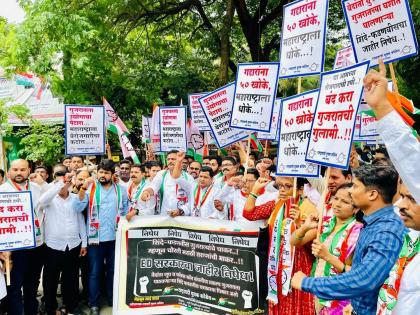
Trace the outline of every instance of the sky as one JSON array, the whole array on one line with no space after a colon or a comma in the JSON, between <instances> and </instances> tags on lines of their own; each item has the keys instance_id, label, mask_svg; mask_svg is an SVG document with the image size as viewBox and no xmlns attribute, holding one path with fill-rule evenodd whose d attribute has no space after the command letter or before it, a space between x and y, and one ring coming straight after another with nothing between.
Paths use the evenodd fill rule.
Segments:
<instances>
[{"instance_id":1,"label":"sky","mask_svg":"<svg viewBox=\"0 0 420 315\"><path fill-rule=\"evenodd\" d=\"M17 0L0 0L0 16L7 18L9 23L19 23L23 21L24 17L24 13L23 9L18 6Z\"/></svg>"}]
</instances>

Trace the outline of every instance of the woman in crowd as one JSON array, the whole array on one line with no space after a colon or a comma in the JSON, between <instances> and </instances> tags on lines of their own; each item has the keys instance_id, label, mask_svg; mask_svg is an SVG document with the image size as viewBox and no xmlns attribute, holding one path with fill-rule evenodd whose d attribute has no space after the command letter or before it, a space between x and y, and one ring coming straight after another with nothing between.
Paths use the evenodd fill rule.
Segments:
<instances>
[{"instance_id":1,"label":"woman in crowd","mask_svg":"<svg viewBox=\"0 0 420 315\"><path fill-rule=\"evenodd\" d=\"M348 183L340 186L331 200L332 211L334 215L324 223L321 231L320 240L316 239L317 233L318 220L316 215L311 215L300 228L295 231L291 240L291 244L295 246L300 247L312 242L312 252L317 258L313 265L311 275L317 277L323 276L324 277L332 276L347 271L351 268L352 257L354 252L360 231L363 226L363 224L356 221L356 214L359 210L354 205L349 190L353 185ZM324 315L334 315L343 314L343 310L350 304L350 300L332 301L326 301L315 298L315 306L317 314Z\"/></svg>"},{"instance_id":2,"label":"woman in crowd","mask_svg":"<svg viewBox=\"0 0 420 315\"><path fill-rule=\"evenodd\" d=\"M286 243L286 236L282 227L286 221L284 220L288 217L284 205L291 198L293 198L293 191L294 181L293 177L279 177L276 181L279 192L277 200L271 200L267 202L256 206L255 203L257 197L264 191L265 187L271 180L262 177L257 181L247 199L244 209L243 216L249 220L255 221L256 220L267 219L270 239L268 253L269 257L268 266L268 275L275 275L273 276L268 276L269 306L269 315L310 315L315 314L314 303L314 299L311 294L299 291L293 289L284 295L282 280L283 269L280 265L284 258L289 260L290 256L286 257L290 252L290 250L285 250L286 245L281 249L277 259L273 260L276 246ZM293 270L306 270L309 275L314 258L311 253L310 245L296 248L293 261ZM299 226L301 219L299 208L296 204L290 208L290 217L294 220L296 225ZM301 201L301 194L303 183L302 179L298 179L297 190L297 200ZM282 232L280 239L276 239L276 232L282 228ZM277 266L277 270L273 272L273 266Z\"/></svg>"}]
</instances>

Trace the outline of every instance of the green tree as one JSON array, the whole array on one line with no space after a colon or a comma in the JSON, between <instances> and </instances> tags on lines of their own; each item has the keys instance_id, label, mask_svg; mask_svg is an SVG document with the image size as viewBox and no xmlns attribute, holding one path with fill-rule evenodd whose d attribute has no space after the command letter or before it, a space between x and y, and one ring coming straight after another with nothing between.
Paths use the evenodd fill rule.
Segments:
<instances>
[{"instance_id":1,"label":"green tree","mask_svg":"<svg viewBox=\"0 0 420 315\"><path fill-rule=\"evenodd\" d=\"M44 125L37 121L33 120L28 127L22 128L15 134L21 138L20 144L22 148L19 152L19 155L23 158L38 163L42 162L43 165L52 166L56 164L63 156L64 139L63 134L63 126L59 125Z\"/></svg>"}]
</instances>

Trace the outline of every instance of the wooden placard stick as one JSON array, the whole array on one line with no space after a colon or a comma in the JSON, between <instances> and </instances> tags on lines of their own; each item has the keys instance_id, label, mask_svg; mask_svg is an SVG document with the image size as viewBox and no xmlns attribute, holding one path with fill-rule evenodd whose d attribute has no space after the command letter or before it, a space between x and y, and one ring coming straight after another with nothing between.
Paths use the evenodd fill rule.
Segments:
<instances>
[{"instance_id":1,"label":"wooden placard stick","mask_svg":"<svg viewBox=\"0 0 420 315\"><path fill-rule=\"evenodd\" d=\"M318 205L318 216L319 214L317 233L317 238L319 241L323 223L324 211L326 205L325 201L328 191L328 182L330 175L330 167L328 167L325 174L324 183L324 187L323 192L321 196L320 202Z\"/></svg>"},{"instance_id":2,"label":"wooden placard stick","mask_svg":"<svg viewBox=\"0 0 420 315\"><path fill-rule=\"evenodd\" d=\"M293 200L296 200L297 194L297 177L294 177L293 186ZM297 94L299 94L301 93L301 89L302 77L298 77L298 83L297 90Z\"/></svg>"},{"instance_id":3,"label":"wooden placard stick","mask_svg":"<svg viewBox=\"0 0 420 315\"><path fill-rule=\"evenodd\" d=\"M10 286L11 282L11 278L10 274L11 270L10 259L11 254L9 253L8 252L5 261L6 277L6 285L9 286Z\"/></svg>"},{"instance_id":4,"label":"wooden placard stick","mask_svg":"<svg viewBox=\"0 0 420 315\"><path fill-rule=\"evenodd\" d=\"M297 177L294 177L293 180L293 200L296 200L297 194Z\"/></svg>"},{"instance_id":5,"label":"wooden placard stick","mask_svg":"<svg viewBox=\"0 0 420 315\"><path fill-rule=\"evenodd\" d=\"M394 68L393 63L390 63L389 65L391 77L393 84L393 89L396 94L399 95L398 87L396 77ZM399 103L401 106L399 98L397 96L397 99Z\"/></svg>"},{"instance_id":6,"label":"wooden placard stick","mask_svg":"<svg viewBox=\"0 0 420 315\"><path fill-rule=\"evenodd\" d=\"M251 133L249 133L247 145L246 158L245 167L244 178L247 175L249 159L250 152L251 138Z\"/></svg>"},{"instance_id":7,"label":"wooden placard stick","mask_svg":"<svg viewBox=\"0 0 420 315\"><path fill-rule=\"evenodd\" d=\"M109 143L108 135L108 131L106 130L105 138L106 140L106 145L107 157L108 159L112 159L112 155L111 150Z\"/></svg>"}]
</instances>

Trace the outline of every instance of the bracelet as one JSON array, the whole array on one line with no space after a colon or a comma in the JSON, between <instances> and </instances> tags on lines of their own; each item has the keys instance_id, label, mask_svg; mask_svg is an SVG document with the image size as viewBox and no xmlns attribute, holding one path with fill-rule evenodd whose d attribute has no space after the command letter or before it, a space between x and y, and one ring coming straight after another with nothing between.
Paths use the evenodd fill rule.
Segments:
<instances>
[{"instance_id":1,"label":"bracelet","mask_svg":"<svg viewBox=\"0 0 420 315\"><path fill-rule=\"evenodd\" d=\"M295 233L293 234L295 239L300 241L303 240L304 236L300 237L297 236L297 233Z\"/></svg>"},{"instance_id":2,"label":"bracelet","mask_svg":"<svg viewBox=\"0 0 420 315\"><path fill-rule=\"evenodd\" d=\"M82 190L86 191L87 189L88 188L80 187L80 190Z\"/></svg>"},{"instance_id":3,"label":"bracelet","mask_svg":"<svg viewBox=\"0 0 420 315\"><path fill-rule=\"evenodd\" d=\"M251 192L249 194L252 198L257 199L258 197L259 196Z\"/></svg>"}]
</instances>

